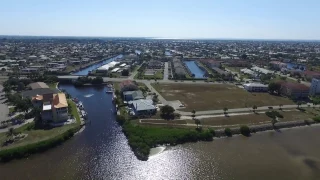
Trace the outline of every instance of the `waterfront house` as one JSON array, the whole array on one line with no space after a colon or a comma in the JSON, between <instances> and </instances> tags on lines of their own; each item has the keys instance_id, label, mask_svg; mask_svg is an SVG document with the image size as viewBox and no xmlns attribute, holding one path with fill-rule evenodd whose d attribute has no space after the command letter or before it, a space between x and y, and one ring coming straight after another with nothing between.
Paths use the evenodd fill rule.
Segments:
<instances>
[{"instance_id":1,"label":"waterfront house","mask_svg":"<svg viewBox=\"0 0 320 180\"><path fill-rule=\"evenodd\" d=\"M43 82L34 82L36 83L32 83L27 86L30 87L32 90L37 89L43 88L41 89L45 88L49 88L49 86Z\"/></svg>"},{"instance_id":2,"label":"waterfront house","mask_svg":"<svg viewBox=\"0 0 320 180\"><path fill-rule=\"evenodd\" d=\"M120 88L121 92L130 91L135 91L139 89L137 85L134 81L128 80L124 80L126 81L122 81L120 84Z\"/></svg>"},{"instance_id":3,"label":"waterfront house","mask_svg":"<svg viewBox=\"0 0 320 180\"><path fill-rule=\"evenodd\" d=\"M123 92L123 100L126 101L131 101L140 99L144 99L144 97L142 91L138 90L139 91L127 91Z\"/></svg>"},{"instance_id":4,"label":"waterfront house","mask_svg":"<svg viewBox=\"0 0 320 180\"><path fill-rule=\"evenodd\" d=\"M138 99L140 100L129 101L129 108L130 106L133 110L135 115L138 116L150 116L156 114L157 110L157 108L153 105L153 101L150 99Z\"/></svg>"},{"instance_id":5,"label":"waterfront house","mask_svg":"<svg viewBox=\"0 0 320 180\"><path fill-rule=\"evenodd\" d=\"M60 122L68 120L68 105L66 97L64 93L58 93L56 94L51 93L47 94L33 96L31 100L34 106L39 107L41 110L41 117L43 122Z\"/></svg>"}]
</instances>

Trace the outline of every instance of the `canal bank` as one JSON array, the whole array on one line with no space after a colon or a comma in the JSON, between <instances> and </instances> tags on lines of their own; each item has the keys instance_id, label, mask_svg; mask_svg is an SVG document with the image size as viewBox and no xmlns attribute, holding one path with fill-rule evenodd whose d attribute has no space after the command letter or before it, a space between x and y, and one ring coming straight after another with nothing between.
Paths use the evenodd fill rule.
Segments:
<instances>
[{"instance_id":1,"label":"canal bank","mask_svg":"<svg viewBox=\"0 0 320 180\"><path fill-rule=\"evenodd\" d=\"M188 143L167 148L162 152L154 156L147 161L139 161L129 147L128 142L120 127L115 120L114 109L112 102L112 95L105 93L107 87L86 87L76 88L72 85L60 84L60 88L64 89L74 97L82 101L88 113L88 118L93 122L87 125L83 132L74 137L57 147L49 150L44 153L31 156L27 159L15 160L6 164L0 164L0 179L85 179L238 179L242 180L253 179L302 179L315 180L319 179L320 142L313 140L318 134L320 127L314 126L306 128L289 129L281 132L271 131L255 134L249 138L241 136L217 139L211 142ZM85 96L89 94L93 96Z\"/></svg>"},{"instance_id":2,"label":"canal bank","mask_svg":"<svg viewBox=\"0 0 320 180\"><path fill-rule=\"evenodd\" d=\"M114 57L105 58L102 60L94 64L88 65L87 67L83 68L76 72L72 73L72 75L82 75L84 76L90 74L88 73L108 63L110 63L110 62L123 57L123 55L119 54L121 55L112 56Z\"/></svg>"}]
</instances>

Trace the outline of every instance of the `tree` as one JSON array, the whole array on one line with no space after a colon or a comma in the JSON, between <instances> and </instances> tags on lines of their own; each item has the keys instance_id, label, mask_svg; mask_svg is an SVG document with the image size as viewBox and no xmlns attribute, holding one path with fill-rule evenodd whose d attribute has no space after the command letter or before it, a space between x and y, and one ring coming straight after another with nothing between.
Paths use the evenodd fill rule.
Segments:
<instances>
[{"instance_id":1,"label":"tree","mask_svg":"<svg viewBox=\"0 0 320 180\"><path fill-rule=\"evenodd\" d=\"M297 104L297 108L299 109L301 104L303 103L300 101L298 101Z\"/></svg>"},{"instance_id":2,"label":"tree","mask_svg":"<svg viewBox=\"0 0 320 180\"><path fill-rule=\"evenodd\" d=\"M269 91L273 94L274 92L278 92L276 93L280 94L281 85L278 83L273 82L269 83Z\"/></svg>"},{"instance_id":3,"label":"tree","mask_svg":"<svg viewBox=\"0 0 320 180\"><path fill-rule=\"evenodd\" d=\"M174 117L174 113L175 109L172 107L168 105L164 105L166 106L161 107L161 115L163 118L168 120L173 118Z\"/></svg>"},{"instance_id":4,"label":"tree","mask_svg":"<svg viewBox=\"0 0 320 180\"><path fill-rule=\"evenodd\" d=\"M241 59L247 59L247 55L246 54L242 54L241 57Z\"/></svg>"},{"instance_id":5,"label":"tree","mask_svg":"<svg viewBox=\"0 0 320 180\"><path fill-rule=\"evenodd\" d=\"M226 108L223 108L224 114L227 114L228 108L224 107Z\"/></svg>"},{"instance_id":6,"label":"tree","mask_svg":"<svg viewBox=\"0 0 320 180\"><path fill-rule=\"evenodd\" d=\"M196 112L193 108L192 113L192 117L195 118L195 114Z\"/></svg>"},{"instance_id":7,"label":"tree","mask_svg":"<svg viewBox=\"0 0 320 180\"><path fill-rule=\"evenodd\" d=\"M274 116L271 120L271 121L273 128L278 121L279 121L277 116Z\"/></svg>"},{"instance_id":8,"label":"tree","mask_svg":"<svg viewBox=\"0 0 320 180\"><path fill-rule=\"evenodd\" d=\"M14 128L9 128L7 134L6 132L7 137L10 137L14 135L15 133Z\"/></svg>"},{"instance_id":9,"label":"tree","mask_svg":"<svg viewBox=\"0 0 320 180\"><path fill-rule=\"evenodd\" d=\"M129 70L128 69L124 69L121 73L122 76L129 76Z\"/></svg>"},{"instance_id":10,"label":"tree","mask_svg":"<svg viewBox=\"0 0 320 180\"><path fill-rule=\"evenodd\" d=\"M284 105L280 104L279 106L279 110L282 110L282 106Z\"/></svg>"},{"instance_id":11,"label":"tree","mask_svg":"<svg viewBox=\"0 0 320 180\"><path fill-rule=\"evenodd\" d=\"M155 94L152 99L152 100L154 104L158 103L159 99L158 101L158 95Z\"/></svg>"},{"instance_id":12,"label":"tree","mask_svg":"<svg viewBox=\"0 0 320 180\"><path fill-rule=\"evenodd\" d=\"M199 124L200 126L201 122L199 119L195 119L195 124L197 125L197 129L199 129Z\"/></svg>"},{"instance_id":13,"label":"tree","mask_svg":"<svg viewBox=\"0 0 320 180\"><path fill-rule=\"evenodd\" d=\"M252 108L254 113L256 112L254 111L258 108L255 104Z\"/></svg>"}]
</instances>

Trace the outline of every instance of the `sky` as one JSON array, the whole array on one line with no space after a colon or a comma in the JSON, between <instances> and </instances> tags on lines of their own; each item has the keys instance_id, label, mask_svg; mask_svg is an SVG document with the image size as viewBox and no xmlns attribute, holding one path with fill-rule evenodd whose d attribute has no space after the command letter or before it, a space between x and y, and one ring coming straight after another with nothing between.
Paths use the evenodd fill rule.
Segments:
<instances>
[{"instance_id":1,"label":"sky","mask_svg":"<svg viewBox=\"0 0 320 180\"><path fill-rule=\"evenodd\" d=\"M0 30L0 35L20 35L43 36L84 36L107 37L147 37L170 38L202 38L225 39L288 39L311 40L320 40L320 0L0 0L0 21L1 25Z\"/></svg>"}]
</instances>

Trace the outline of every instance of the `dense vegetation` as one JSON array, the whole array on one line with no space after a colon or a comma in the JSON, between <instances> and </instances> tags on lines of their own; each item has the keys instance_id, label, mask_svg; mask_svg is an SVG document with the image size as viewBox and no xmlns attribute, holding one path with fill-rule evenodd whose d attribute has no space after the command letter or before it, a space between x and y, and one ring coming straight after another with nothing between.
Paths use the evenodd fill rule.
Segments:
<instances>
[{"instance_id":1,"label":"dense vegetation","mask_svg":"<svg viewBox=\"0 0 320 180\"><path fill-rule=\"evenodd\" d=\"M99 77L92 78L85 76L83 77L79 77L74 83L75 86L83 86L85 84L95 84L93 85L102 84L103 82L103 78L98 76Z\"/></svg>"},{"instance_id":2,"label":"dense vegetation","mask_svg":"<svg viewBox=\"0 0 320 180\"><path fill-rule=\"evenodd\" d=\"M128 139L128 142L138 159L143 160L147 160L151 148L155 147L161 144L167 144L174 145L183 143L188 142L195 142L200 140L205 141L212 141L213 136L214 132L213 130L200 130L179 128L159 127L148 127L132 124L129 120L125 120L124 116L117 116L117 120L122 127L124 132Z\"/></svg>"},{"instance_id":3,"label":"dense vegetation","mask_svg":"<svg viewBox=\"0 0 320 180\"><path fill-rule=\"evenodd\" d=\"M283 118L283 115L281 114L277 111L269 111L264 113L266 114L266 115L271 118L277 118L275 117Z\"/></svg>"},{"instance_id":4,"label":"dense vegetation","mask_svg":"<svg viewBox=\"0 0 320 180\"><path fill-rule=\"evenodd\" d=\"M240 133L245 136L250 136L250 128L249 127L244 125L245 126L241 126L240 129Z\"/></svg>"}]
</instances>

